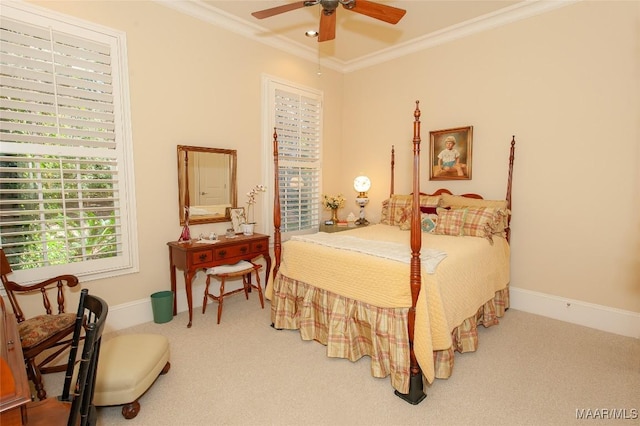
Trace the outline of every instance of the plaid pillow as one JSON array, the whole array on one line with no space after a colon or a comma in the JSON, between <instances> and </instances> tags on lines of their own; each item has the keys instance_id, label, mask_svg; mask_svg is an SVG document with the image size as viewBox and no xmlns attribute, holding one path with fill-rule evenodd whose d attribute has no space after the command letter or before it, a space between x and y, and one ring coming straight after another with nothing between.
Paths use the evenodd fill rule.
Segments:
<instances>
[{"instance_id":1,"label":"plaid pillow","mask_svg":"<svg viewBox=\"0 0 640 426\"><path fill-rule=\"evenodd\" d=\"M389 225L389 213L388 208L390 199L387 199L383 201L382 206L381 218L380 223L383 224Z\"/></svg>"},{"instance_id":2,"label":"plaid pillow","mask_svg":"<svg viewBox=\"0 0 640 426\"><path fill-rule=\"evenodd\" d=\"M400 225L405 220L406 216L405 210L408 206L409 210L412 204L412 195L394 195L389 199L385 200L383 203L383 210L381 218L381 223L389 225Z\"/></svg>"},{"instance_id":3,"label":"plaid pillow","mask_svg":"<svg viewBox=\"0 0 640 426\"><path fill-rule=\"evenodd\" d=\"M502 221L496 224L497 227L494 233L498 233L503 232L508 225L508 217L510 213L507 207L507 200L493 200L477 199L444 193L441 196L440 206L443 207L447 206L455 209L464 208L494 208L496 215L500 217ZM502 229L499 229L501 225Z\"/></svg>"},{"instance_id":4,"label":"plaid pillow","mask_svg":"<svg viewBox=\"0 0 640 426\"><path fill-rule=\"evenodd\" d=\"M438 221L437 221L434 234L460 236L464 235L463 230L467 209L456 209L448 210L439 208L437 212L438 214Z\"/></svg>"},{"instance_id":5,"label":"plaid pillow","mask_svg":"<svg viewBox=\"0 0 640 426\"><path fill-rule=\"evenodd\" d=\"M420 195L420 209L432 207L436 207L439 205L441 196Z\"/></svg>"},{"instance_id":6,"label":"plaid pillow","mask_svg":"<svg viewBox=\"0 0 640 426\"><path fill-rule=\"evenodd\" d=\"M495 212L496 214L496 209L489 207L483 207L479 208L468 208L463 227L464 236L490 237L493 233L492 226L496 219Z\"/></svg>"},{"instance_id":7,"label":"plaid pillow","mask_svg":"<svg viewBox=\"0 0 640 426\"><path fill-rule=\"evenodd\" d=\"M511 213L509 209L497 209L495 213L495 219L492 225L492 233L502 235L500 236L506 237L506 233L505 231L509 224L509 217Z\"/></svg>"}]
</instances>

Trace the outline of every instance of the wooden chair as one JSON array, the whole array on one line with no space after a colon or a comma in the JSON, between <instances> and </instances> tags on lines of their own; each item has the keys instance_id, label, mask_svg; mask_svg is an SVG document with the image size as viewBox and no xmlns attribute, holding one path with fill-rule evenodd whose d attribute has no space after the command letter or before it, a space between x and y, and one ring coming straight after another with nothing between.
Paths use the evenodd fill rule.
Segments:
<instances>
[{"instance_id":1,"label":"wooden chair","mask_svg":"<svg viewBox=\"0 0 640 426\"><path fill-rule=\"evenodd\" d=\"M93 402L94 389L103 330L108 312L108 306L105 301L98 297L89 295L88 290L82 289L79 305L74 324L73 341L69 352L69 356L62 393L59 397L50 397L44 400L28 403L26 409L28 426L51 425L61 425L76 426L95 425L97 421L97 412ZM80 358L77 357L79 344L84 330L84 341Z\"/></svg>"},{"instance_id":2,"label":"wooden chair","mask_svg":"<svg viewBox=\"0 0 640 426\"><path fill-rule=\"evenodd\" d=\"M224 297L244 291L246 299L248 300L248 293L251 287L258 290L260 303L264 310L264 302L263 295L260 283L259 270L262 265L243 260L233 265L222 265L207 269L206 272L207 277L203 303L202 313L204 314L206 310L208 299L218 301L217 324L219 324L221 319ZM225 283L227 278L242 277L243 281L243 288L225 292ZM220 288L218 296L211 294L209 290L211 277L215 277L220 280ZM250 282L250 273L255 272L257 285Z\"/></svg>"},{"instance_id":3,"label":"wooden chair","mask_svg":"<svg viewBox=\"0 0 640 426\"><path fill-rule=\"evenodd\" d=\"M78 285L78 278L72 275L63 275L51 278L39 283L25 285L21 285L9 280L8 276L12 270L4 251L0 248L0 265L1 279L16 318L27 371L28 378L33 382L38 399L42 400L46 398L46 393L43 383L42 374L65 371L67 365L53 365L63 351L70 347L72 340L71 336L74 330L75 318L75 313L65 313L65 304L64 287L74 287ZM18 302L18 295L29 295L41 293L44 313L27 319L24 314ZM52 307L49 297L54 297L57 304L57 314L52 314ZM48 351L45 358L36 360L44 351Z\"/></svg>"}]
</instances>

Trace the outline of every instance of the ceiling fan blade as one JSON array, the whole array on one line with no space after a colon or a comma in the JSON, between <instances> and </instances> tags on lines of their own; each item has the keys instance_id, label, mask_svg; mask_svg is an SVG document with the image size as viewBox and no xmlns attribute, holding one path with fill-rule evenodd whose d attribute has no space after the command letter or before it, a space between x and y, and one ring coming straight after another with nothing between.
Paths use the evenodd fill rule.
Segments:
<instances>
[{"instance_id":1,"label":"ceiling fan blade","mask_svg":"<svg viewBox=\"0 0 640 426\"><path fill-rule=\"evenodd\" d=\"M276 15L293 10L295 10L306 6L305 1L299 1L287 4L267 9L251 13L251 15L258 19L262 19Z\"/></svg>"},{"instance_id":2,"label":"ceiling fan blade","mask_svg":"<svg viewBox=\"0 0 640 426\"><path fill-rule=\"evenodd\" d=\"M388 23L395 24L406 14L406 10L366 0L355 0L355 4L352 8L347 5L343 6L347 9Z\"/></svg>"},{"instance_id":3,"label":"ceiling fan blade","mask_svg":"<svg viewBox=\"0 0 640 426\"><path fill-rule=\"evenodd\" d=\"M334 10L328 15L323 11L322 11L320 19L318 42L328 41L335 39L336 25L336 14Z\"/></svg>"}]
</instances>

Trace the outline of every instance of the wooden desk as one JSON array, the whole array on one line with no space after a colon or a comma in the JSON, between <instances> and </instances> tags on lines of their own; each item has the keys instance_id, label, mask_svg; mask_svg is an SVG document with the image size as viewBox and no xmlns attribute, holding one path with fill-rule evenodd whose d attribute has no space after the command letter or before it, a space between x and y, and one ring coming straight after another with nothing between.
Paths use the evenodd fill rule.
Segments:
<instances>
[{"instance_id":1,"label":"wooden desk","mask_svg":"<svg viewBox=\"0 0 640 426\"><path fill-rule=\"evenodd\" d=\"M26 404L31 401L30 391L23 354L14 314L5 309L4 302L0 296L0 420L0 424L4 426L22 425L26 423Z\"/></svg>"},{"instance_id":2,"label":"wooden desk","mask_svg":"<svg viewBox=\"0 0 640 426\"><path fill-rule=\"evenodd\" d=\"M250 236L239 234L234 238L228 238L224 236L219 236L219 243L200 243L195 240L188 242L168 242L171 283L171 289L174 293L173 315L177 315L176 288L176 268L183 270L189 315L189 321L187 327L191 327L192 323L193 304L192 297L192 280L198 270L225 264L234 264L241 260L251 260L260 256L264 257L266 261L266 271L265 286L268 281L271 267L271 259L269 253L269 236L255 233Z\"/></svg>"}]
</instances>

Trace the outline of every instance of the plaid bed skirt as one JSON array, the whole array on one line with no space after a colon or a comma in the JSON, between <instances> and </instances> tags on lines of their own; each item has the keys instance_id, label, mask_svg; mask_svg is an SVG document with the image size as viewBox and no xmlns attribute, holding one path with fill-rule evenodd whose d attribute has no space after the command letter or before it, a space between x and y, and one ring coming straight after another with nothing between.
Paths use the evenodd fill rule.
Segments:
<instances>
[{"instance_id":1,"label":"plaid bed skirt","mask_svg":"<svg viewBox=\"0 0 640 426\"><path fill-rule=\"evenodd\" d=\"M302 340L315 340L327 347L327 356L347 359L355 361L366 355L371 358L371 376L379 378L390 377L392 387L404 394L409 393L410 361L408 330L408 308L382 308L340 296L336 294L278 274L273 283L273 293L271 303L271 319L276 329L299 329ZM497 292L494 298L480 307L475 315L467 319L452 331L453 345L447 350L434 352L436 378L448 378L451 374L454 362L454 351L465 352L474 351L478 344L477 325L481 324L487 327L498 323L498 318L503 316L509 305L508 287Z\"/></svg>"}]
</instances>

